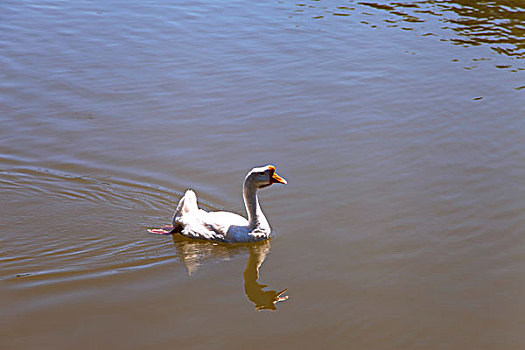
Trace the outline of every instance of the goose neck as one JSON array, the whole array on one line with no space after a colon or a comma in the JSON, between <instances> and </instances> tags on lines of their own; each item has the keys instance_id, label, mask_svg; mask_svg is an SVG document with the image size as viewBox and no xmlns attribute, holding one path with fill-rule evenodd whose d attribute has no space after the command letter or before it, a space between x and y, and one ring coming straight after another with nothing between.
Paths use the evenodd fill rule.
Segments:
<instances>
[{"instance_id":1,"label":"goose neck","mask_svg":"<svg viewBox=\"0 0 525 350\"><path fill-rule=\"evenodd\" d=\"M258 200L257 191L257 187L249 183L245 182L243 190L243 196L248 217L249 225L250 229L261 228L269 228L269 225L265 216L261 208Z\"/></svg>"}]
</instances>

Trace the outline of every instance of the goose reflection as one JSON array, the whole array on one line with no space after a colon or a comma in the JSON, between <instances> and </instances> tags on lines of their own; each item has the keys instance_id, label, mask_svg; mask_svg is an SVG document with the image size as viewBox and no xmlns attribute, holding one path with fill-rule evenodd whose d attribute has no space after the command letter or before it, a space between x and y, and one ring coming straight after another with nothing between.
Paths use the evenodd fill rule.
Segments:
<instances>
[{"instance_id":1,"label":"goose reflection","mask_svg":"<svg viewBox=\"0 0 525 350\"><path fill-rule=\"evenodd\" d=\"M270 241L246 244L223 244L212 242L191 240L179 235L172 235L173 239L176 255L185 266L189 275L194 275L200 266L205 260L226 261L233 259L234 257L248 253L248 258L246 267L243 274L244 280L244 290L247 297L255 306L256 310L276 310L276 303L289 299L286 293L287 289L279 291L271 290L264 290L267 285L258 283L259 274L259 270L270 250Z\"/></svg>"}]
</instances>

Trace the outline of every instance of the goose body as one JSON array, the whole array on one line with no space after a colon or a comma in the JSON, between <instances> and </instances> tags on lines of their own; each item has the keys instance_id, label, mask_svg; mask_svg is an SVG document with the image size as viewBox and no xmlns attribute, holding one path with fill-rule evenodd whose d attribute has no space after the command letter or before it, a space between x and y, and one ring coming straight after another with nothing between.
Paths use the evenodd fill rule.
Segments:
<instances>
[{"instance_id":1,"label":"goose body","mask_svg":"<svg viewBox=\"0 0 525 350\"><path fill-rule=\"evenodd\" d=\"M210 212L198 208L196 194L191 190L187 190L184 196L180 200L173 217L173 224L174 230L189 238L211 240L226 242L250 242L261 241L269 238L271 229L258 201L257 193L258 189L269 186L274 183L287 184L286 180L276 174L274 165L252 169L245 178L243 186L243 196L247 214L247 219L234 213L222 211Z\"/></svg>"}]
</instances>

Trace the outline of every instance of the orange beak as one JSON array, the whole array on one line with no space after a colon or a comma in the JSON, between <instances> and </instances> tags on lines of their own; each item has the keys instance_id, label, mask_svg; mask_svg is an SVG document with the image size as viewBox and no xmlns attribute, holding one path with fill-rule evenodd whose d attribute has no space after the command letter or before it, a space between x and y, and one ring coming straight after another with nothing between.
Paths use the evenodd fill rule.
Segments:
<instances>
[{"instance_id":1,"label":"orange beak","mask_svg":"<svg viewBox=\"0 0 525 350\"><path fill-rule=\"evenodd\" d=\"M287 184L287 182L284 178L280 177L276 172L275 174L275 167L273 166L269 166L270 173L271 177L270 179L270 183L276 183Z\"/></svg>"}]
</instances>

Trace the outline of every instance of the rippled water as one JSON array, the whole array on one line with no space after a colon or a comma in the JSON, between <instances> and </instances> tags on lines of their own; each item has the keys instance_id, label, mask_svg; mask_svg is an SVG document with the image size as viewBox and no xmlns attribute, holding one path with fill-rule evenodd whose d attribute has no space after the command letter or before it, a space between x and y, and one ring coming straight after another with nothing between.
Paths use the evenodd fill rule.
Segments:
<instances>
[{"instance_id":1,"label":"rippled water","mask_svg":"<svg viewBox=\"0 0 525 350\"><path fill-rule=\"evenodd\" d=\"M0 3L0 301L0 349L130 349L201 348L513 349L524 348L525 300L525 109L524 105L525 7L521 1L502 0L487 2L452 1L368 2L349 1L191 2L129 1L7 1ZM261 191L261 204L276 233L270 242L252 245L225 245L147 234L146 229L167 224L184 189L194 188L205 210L227 209L243 214L241 183L250 168L272 162L290 184Z\"/></svg>"}]
</instances>

